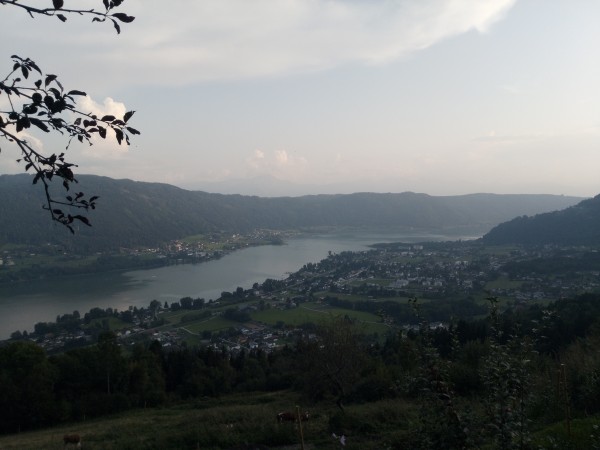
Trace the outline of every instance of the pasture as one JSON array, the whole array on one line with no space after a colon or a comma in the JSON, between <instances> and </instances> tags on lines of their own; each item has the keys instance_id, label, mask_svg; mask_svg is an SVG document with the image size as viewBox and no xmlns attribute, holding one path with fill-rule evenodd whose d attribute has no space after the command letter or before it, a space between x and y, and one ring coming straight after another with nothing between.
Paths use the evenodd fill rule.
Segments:
<instances>
[{"instance_id":1,"label":"pasture","mask_svg":"<svg viewBox=\"0 0 600 450\"><path fill-rule=\"evenodd\" d=\"M361 321L371 321L375 322L380 321L379 317L373 314L341 308L336 308L314 302L301 303L300 306L288 309L271 308L252 313L252 319L268 324L273 325L280 321L290 325L299 325L310 322L314 323L318 323L329 315L347 315L351 318Z\"/></svg>"},{"instance_id":2,"label":"pasture","mask_svg":"<svg viewBox=\"0 0 600 450\"><path fill-rule=\"evenodd\" d=\"M278 423L277 414L286 411L294 411L299 399L294 394L287 391L265 394L232 395L224 398L190 402L165 408L140 410L122 414L99 420L91 420L43 430L0 437L0 448L8 450L37 449L59 450L64 448L63 435L77 433L82 437L82 447L88 450L195 449L212 450L234 448L242 444L262 445L272 449L288 450L300 449L300 440L297 423L291 422ZM302 423L303 436L306 449L341 448L331 436L332 432L346 435L346 449L379 449L409 433L408 427L415 418L412 405L399 401L382 401L375 404L349 406L345 415L341 416L336 407L330 402L307 407L300 404L301 411L310 411L310 420Z\"/></svg>"},{"instance_id":3,"label":"pasture","mask_svg":"<svg viewBox=\"0 0 600 450\"><path fill-rule=\"evenodd\" d=\"M388 448L401 449L414 448L418 445L419 411L417 405L405 400L392 399L360 404L347 405L345 414L341 414L331 400L308 405L293 392L284 391L271 393L236 394L216 399L199 400L158 408L141 409L101 419L88 420L36 431L0 436L0 450L28 450L35 449L64 450L63 436L68 433L81 435L83 449L89 450L150 450L201 449L206 450L235 449L242 445L261 445L274 450L300 450L300 440L297 423L291 422L278 423L277 416L280 412L295 411L296 404L310 413L310 420L301 423L305 450L329 449L372 450ZM582 449L592 448L599 418L595 416L571 421L571 438L566 435L564 423L549 425L534 431L532 442L536 448L565 448ZM346 438L344 448L333 438L332 433Z\"/></svg>"}]
</instances>

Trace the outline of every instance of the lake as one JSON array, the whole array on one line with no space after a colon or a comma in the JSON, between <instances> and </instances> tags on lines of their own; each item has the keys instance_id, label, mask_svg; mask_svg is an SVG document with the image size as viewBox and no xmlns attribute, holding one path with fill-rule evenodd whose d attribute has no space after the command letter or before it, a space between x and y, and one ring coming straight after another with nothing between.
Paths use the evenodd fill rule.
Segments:
<instances>
[{"instance_id":1,"label":"lake","mask_svg":"<svg viewBox=\"0 0 600 450\"><path fill-rule=\"evenodd\" d=\"M215 299L224 291L233 291L239 286L248 289L256 282L261 283L267 278L284 279L288 273L297 271L307 262L317 262L326 257L329 251L333 252L366 250L370 244L381 242L414 242L468 239L473 237L426 234L363 233L331 234L289 239L285 245L253 247L233 252L219 259L197 264L169 266L155 269L95 274L55 280L47 280L0 287L0 339L6 339L16 330L32 331L35 323L54 321L57 316L77 310L82 315L94 307L124 310L130 306L145 307L154 299L171 303L185 296Z\"/></svg>"}]
</instances>

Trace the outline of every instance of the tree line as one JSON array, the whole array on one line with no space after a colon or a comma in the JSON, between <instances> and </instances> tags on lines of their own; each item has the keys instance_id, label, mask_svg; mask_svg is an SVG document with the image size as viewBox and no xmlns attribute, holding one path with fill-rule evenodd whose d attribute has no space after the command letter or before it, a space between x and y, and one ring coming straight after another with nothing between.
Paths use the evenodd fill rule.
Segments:
<instances>
[{"instance_id":1,"label":"tree line","mask_svg":"<svg viewBox=\"0 0 600 450\"><path fill-rule=\"evenodd\" d=\"M36 344L26 340L9 343L0 348L0 433L11 433L48 426L68 421L78 421L135 408L156 407L203 397L216 397L242 392L293 390L307 403L337 405L342 418L347 405L392 398L411 403L419 412L411 448L476 448L486 443L498 448L531 448L531 432L542 425L600 413L600 357L595 349L600 342L600 294L587 294L571 299L558 301L545 308L535 305L519 310L510 309L500 313L495 299L491 298L488 318L478 320L459 320L447 327L434 327L422 317L418 301L410 301L420 326L410 331L396 331L382 340L364 334L359 324L344 316L333 317L311 328L293 344L268 353L259 349L234 351L215 346L189 347L185 345L167 350L157 341L137 345L125 351L111 331L100 332L95 345L48 356Z\"/></svg>"}]
</instances>

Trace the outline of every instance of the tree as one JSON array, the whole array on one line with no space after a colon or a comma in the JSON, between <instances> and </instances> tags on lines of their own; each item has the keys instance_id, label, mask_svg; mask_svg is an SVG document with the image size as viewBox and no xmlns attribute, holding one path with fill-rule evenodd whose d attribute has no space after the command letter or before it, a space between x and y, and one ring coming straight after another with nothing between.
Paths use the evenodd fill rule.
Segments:
<instances>
[{"instance_id":1,"label":"tree","mask_svg":"<svg viewBox=\"0 0 600 450\"><path fill-rule=\"evenodd\" d=\"M59 406L54 396L54 385L58 374L56 370L48 361L42 349L32 342L19 341L0 348L0 432L16 432L42 426L51 423L56 414L56 410Z\"/></svg>"},{"instance_id":2,"label":"tree","mask_svg":"<svg viewBox=\"0 0 600 450\"><path fill-rule=\"evenodd\" d=\"M125 363L121 354L121 350L118 343L116 335L112 331L101 332L98 338L97 348L99 353L98 354L105 370L106 376L106 391L109 395L116 391L115 386L122 377L125 370Z\"/></svg>"},{"instance_id":3,"label":"tree","mask_svg":"<svg viewBox=\"0 0 600 450\"><path fill-rule=\"evenodd\" d=\"M530 338L510 333L506 335L502 328L498 310L498 300L495 296L487 299L490 304L490 322L489 353L485 360L482 372L483 383L486 388L486 397L484 406L487 417L487 425L496 448L503 450L528 448L530 439L526 406L530 400L531 376L531 370L533 355L533 346Z\"/></svg>"},{"instance_id":4,"label":"tree","mask_svg":"<svg viewBox=\"0 0 600 450\"><path fill-rule=\"evenodd\" d=\"M119 144L130 144L130 135L141 134L127 123L135 112L129 110L121 119L108 114L102 117L77 109L76 97L86 96L86 92L76 89L66 90L56 75L45 73L33 60L12 54L12 68L0 82L0 96L5 96L6 109L0 109L0 138L17 147L21 157L17 160L25 165L25 171L34 173L33 184L39 183L43 186L45 197L44 209L48 211L51 219L65 226L74 234L73 225L75 221L91 226L88 218L76 211L95 209L98 196L87 197L83 192L70 192L71 185L78 182L73 171L77 165L67 160L64 151L46 154L34 147L24 136L27 129L36 129L46 133L56 133L67 137L66 151L74 140L92 145L92 138L97 135L106 140L109 129ZM68 15L83 15L92 17L92 22L111 22L118 33L120 33L120 23L131 23L135 18L121 12L113 12L124 0L102 0L104 11L92 9L64 9L64 0L52 0L52 7L44 8L28 5L18 0L0 0L0 6L11 6L22 9L33 18L37 16L54 17L65 23ZM59 179L67 193L63 198L58 198L51 188L52 179Z\"/></svg>"},{"instance_id":5,"label":"tree","mask_svg":"<svg viewBox=\"0 0 600 450\"><path fill-rule=\"evenodd\" d=\"M305 370L308 377L305 385L308 390L312 390L312 395L317 396L327 393L334 394L337 407L344 412L344 401L356 387L361 377L361 373L366 364L365 354L361 340L361 330L347 316L332 317L321 323L317 329L317 341L310 343L307 349L305 361L306 365Z\"/></svg>"}]
</instances>

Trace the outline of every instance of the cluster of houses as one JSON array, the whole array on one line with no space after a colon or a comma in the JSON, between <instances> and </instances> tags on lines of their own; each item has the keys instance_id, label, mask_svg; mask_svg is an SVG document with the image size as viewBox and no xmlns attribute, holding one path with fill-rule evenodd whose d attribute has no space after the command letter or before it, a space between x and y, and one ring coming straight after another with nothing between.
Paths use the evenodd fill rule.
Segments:
<instances>
[{"instance_id":1,"label":"cluster of houses","mask_svg":"<svg viewBox=\"0 0 600 450\"><path fill-rule=\"evenodd\" d=\"M226 307L247 313L247 317L264 308L288 309L297 307L304 302L318 299L313 294L317 292L345 293L370 299L402 293L419 296L435 295L440 297L481 292L522 302L534 300L550 300L600 289L600 271L579 271L570 275L566 273L545 275L523 272L507 274L504 269L509 263L552 254L556 249L517 250L503 253L485 253L475 246L446 243L448 244L416 245L405 244L403 248L380 247L369 251L334 254L316 264L308 264L279 283L276 290L263 291L257 282L251 289L232 294L227 298L212 303L203 309L210 316L215 317L223 313ZM165 348L178 346L190 331L185 328L185 324L161 327L159 311L166 312L166 304L148 308L119 313L119 317L130 324L116 334L125 345L144 339L157 340ZM212 346L227 347L231 351L259 349L269 352L301 331L269 326L244 319L225 336L213 334ZM78 330L21 337L34 338L49 352L80 345L88 345L93 339L90 330ZM513 281L499 287L489 284L500 277ZM574 259L579 250L573 250ZM2 263L6 264L7 258L2 258Z\"/></svg>"}]
</instances>

